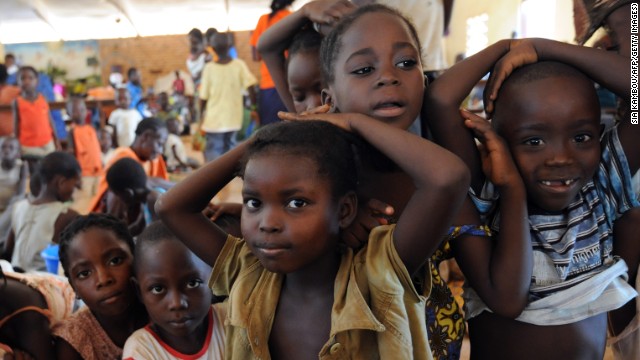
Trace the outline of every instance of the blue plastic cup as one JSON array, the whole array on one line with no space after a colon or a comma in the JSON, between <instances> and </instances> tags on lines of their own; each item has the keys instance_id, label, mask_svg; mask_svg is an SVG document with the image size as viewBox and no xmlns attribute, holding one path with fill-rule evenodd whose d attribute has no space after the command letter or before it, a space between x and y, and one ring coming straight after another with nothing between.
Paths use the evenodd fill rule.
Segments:
<instances>
[{"instance_id":1,"label":"blue plastic cup","mask_svg":"<svg viewBox=\"0 0 640 360\"><path fill-rule=\"evenodd\" d=\"M59 245L49 245L48 247L41 251L41 257L44 259L47 271L53 274L58 274L59 254L58 256L59 249Z\"/></svg>"}]
</instances>

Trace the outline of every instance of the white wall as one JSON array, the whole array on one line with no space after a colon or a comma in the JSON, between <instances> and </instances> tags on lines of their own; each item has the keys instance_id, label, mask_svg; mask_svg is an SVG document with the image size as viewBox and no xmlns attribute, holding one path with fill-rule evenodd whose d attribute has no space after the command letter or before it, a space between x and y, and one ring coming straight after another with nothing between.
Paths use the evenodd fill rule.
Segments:
<instances>
[{"instance_id":1,"label":"white wall","mask_svg":"<svg viewBox=\"0 0 640 360\"><path fill-rule=\"evenodd\" d=\"M466 23L467 19L486 13L489 17L488 24L488 45L492 44L499 40L511 37L512 32L518 33L520 29L519 11L522 0L455 0L450 26L449 36L445 39L446 55L449 65L453 64L456 54L465 52L466 44ZM561 41L572 42L575 35L573 25L573 7L572 0L556 0L555 19L542 18L538 19L528 19L547 23L552 20L555 28L552 38Z\"/></svg>"}]
</instances>

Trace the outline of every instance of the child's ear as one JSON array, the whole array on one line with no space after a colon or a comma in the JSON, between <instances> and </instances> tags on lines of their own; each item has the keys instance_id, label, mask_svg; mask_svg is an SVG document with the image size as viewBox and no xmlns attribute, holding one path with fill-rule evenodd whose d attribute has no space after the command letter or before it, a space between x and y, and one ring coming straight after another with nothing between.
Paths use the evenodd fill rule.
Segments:
<instances>
[{"instance_id":1,"label":"child's ear","mask_svg":"<svg viewBox=\"0 0 640 360\"><path fill-rule=\"evenodd\" d=\"M135 194L132 188L125 188L123 192L122 193L126 201L131 201L135 199Z\"/></svg>"},{"instance_id":2,"label":"child's ear","mask_svg":"<svg viewBox=\"0 0 640 360\"><path fill-rule=\"evenodd\" d=\"M354 220L357 214L358 208L358 202L356 192L351 191L340 198L339 211L340 213L339 224L342 229L347 228Z\"/></svg>"}]
</instances>

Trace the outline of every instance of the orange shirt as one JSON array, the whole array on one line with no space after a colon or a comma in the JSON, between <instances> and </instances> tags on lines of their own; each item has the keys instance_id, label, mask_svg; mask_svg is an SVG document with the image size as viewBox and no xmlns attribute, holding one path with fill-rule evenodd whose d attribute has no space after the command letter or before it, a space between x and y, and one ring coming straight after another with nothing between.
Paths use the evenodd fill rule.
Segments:
<instances>
[{"instance_id":1,"label":"orange shirt","mask_svg":"<svg viewBox=\"0 0 640 360\"><path fill-rule=\"evenodd\" d=\"M269 19L269 14L262 15L259 20L257 25L251 36L250 41L251 46L257 47L258 41L263 32L267 30L271 26L290 14L291 14L291 11L284 9L279 11L270 18ZM263 61L261 61L260 68L260 88L265 89L274 88L275 85L268 71L267 67Z\"/></svg>"},{"instance_id":2,"label":"orange shirt","mask_svg":"<svg viewBox=\"0 0 640 360\"><path fill-rule=\"evenodd\" d=\"M19 96L20 92L20 88L15 86L7 85L0 85L0 105L8 105L12 104L15 99ZM11 109L7 111L0 111L0 136L12 135L14 131L14 124L13 115Z\"/></svg>"},{"instance_id":3,"label":"orange shirt","mask_svg":"<svg viewBox=\"0 0 640 360\"><path fill-rule=\"evenodd\" d=\"M20 96L17 99L19 119L19 141L22 146L37 147L43 146L53 140L53 131L50 120L49 107L47 102L42 94L38 94L36 100L32 102L27 100Z\"/></svg>"},{"instance_id":4,"label":"orange shirt","mask_svg":"<svg viewBox=\"0 0 640 360\"><path fill-rule=\"evenodd\" d=\"M108 184L106 180L106 172L115 162L123 158L131 158L140 163L143 167L148 177L156 177L168 180L168 174L164 160L160 155L153 160L147 161L142 161L130 147L120 147L115 149L109 163L105 166L105 170L100 179L97 191L89 206L89 211L96 212L100 210L101 199L108 190Z\"/></svg>"},{"instance_id":5,"label":"orange shirt","mask_svg":"<svg viewBox=\"0 0 640 360\"><path fill-rule=\"evenodd\" d=\"M90 125L76 125L72 129L73 142L75 155L81 167L83 176L98 176L102 171L103 167L102 165L100 145L94 128Z\"/></svg>"}]
</instances>

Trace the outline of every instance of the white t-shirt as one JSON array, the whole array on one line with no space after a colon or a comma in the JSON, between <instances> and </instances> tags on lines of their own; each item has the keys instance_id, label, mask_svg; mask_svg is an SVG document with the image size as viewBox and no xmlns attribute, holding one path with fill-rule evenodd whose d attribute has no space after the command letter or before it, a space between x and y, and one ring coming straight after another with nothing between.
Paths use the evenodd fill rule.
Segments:
<instances>
[{"instance_id":1,"label":"white t-shirt","mask_svg":"<svg viewBox=\"0 0 640 360\"><path fill-rule=\"evenodd\" d=\"M201 349L195 354L190 355L181 353L172 348L161 339L153 330L150 325L136 331L128 338L124 346L122 359L129 360L178 360L182 359L197 360L223 360L225 347L225 333L224 320L226 316L226 303L219 303L211 306L208 316L209 322L205 341Z\"/></svg>"},{"instance_id":2,"label":"white t-shirt","mask_svg":"<svg viewBox=\"0 0 640 360\"><path fill-rule=\"evenodd\" d=\"M167 138L165 145L164 153L166 160L166 164L168 168L173 169L180 166L180 161L186 164L187 160L187 155L186 150L184 144L179 136L174 134L170 133ZM172 148L175 144L177 158L174 154Z\"/></svg>"},{"instance_id":3,"label":"white t-shirt","mask_svg":"<svg viewBox=\"0 0 640 360\"><path fill-rule=\"evenodd\" d=\"M118 146L127 147L131 145L135 138L135 130L142 118L141 114L135 109L121 109L117 108L109 116L108 124L112 125L115 128Z\"/></svg>"}]
</instances>

